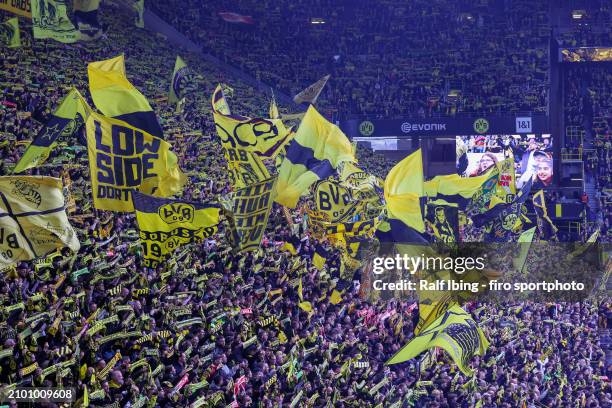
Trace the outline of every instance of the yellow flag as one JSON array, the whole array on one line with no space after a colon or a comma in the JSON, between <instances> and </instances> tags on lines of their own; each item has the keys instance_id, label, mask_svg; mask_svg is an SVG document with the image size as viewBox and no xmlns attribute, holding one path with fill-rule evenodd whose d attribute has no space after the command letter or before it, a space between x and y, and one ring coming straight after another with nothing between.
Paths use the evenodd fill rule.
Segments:
<instances>
[{"instance_id":1,"label":"yellow flag","mask_svg":"<svg viewBox=\"0 0 612 408\"><path fill-rule=\"evenodd\" d=\"M279 153L282 147L291 140L294 135L291 129L286 129L281 119L254 118L232 114L226 114L215 110L217 105L229 109L227 102L224 102L221 85L218 85L213 96L213 114L217 131L223 145L235 149L248 151L262 157L273 158Z\"/></svg>"},{"instance_id":2,"label":"yellow flag","mask_svg":"<svg viewBox=\"0 0 612 408\"><path fill-rule=\"evenodd\" d=\"M178 248L189 243L201 241L213 235L217 232L220 208L215 204L203 204L177 200L158 198L135 192L133 197L135 212L139 230L139 236L144 250L145 266L156 268L161 260Z\"/></svg>"},{"instance_id":3,"label":"yellow flag","mask_svg":"<svg viewBox=\"0 0 612 408\"><path fill-rule=\"evenodd\" d=\"M183 99L192 86L192 80L189 68L181 57L177 56L174 69L171 80L170 90L168 100L169 103L178 103L182 99Z\"/></svg>"},{"instance_id":4,"label":"yellow flag","mask_svg":"<svg viewBox=\"0 0 612 408\"><path fill-rule=\"evenodd\" d=\"M472 375L473 371L468 365L473 356L485 354L489 344L483 333L471 316L460 307L456 305L450 308L425 330L415 337L385 364L395 364L410 360L425 351L435 347L439 347L445 350L465 375Z\"/></svg>"},{"instance_id":5,"label":"yellow flag","mask_svg":"<svg viewBox=\"0 0 612 408\"><path fill-rule=\"evenodd\" d=\"M331 294L329 299L330 303L335 305L341 302L342 300L342 293L335 289L334 289Z\"/></svg>"},{"instance_id":6,"label":"yellow flag","mask_svg":"<svg viewBox=\"0 0 612 408\"><path fill-rule=\"evenodd\" d=\"M326 258L322 257L318 252L314 254L313 260L313 264L320 272L324 267L326 262Z\"/></svg>"},{"instance_id":7,"label":"yellow flag","mask_svg":"<svg viewBox=\"0 0 612 408\"><path fill-rule=\"evenodd\" d=\"M288 242L284 242L280 249L282 251L287 251L292 255L297 255L297 251L293 244Z\"/></svg>"},{"instance_id":8,"label":"yellow flag","mask_svg":"<svg viewBox=\"0 0 612 408\"><path fill-rule=\"evenodd\" d=\"M275 201L290 208L295 208L300 196L316 181L331 176L340 163L348 161L357 162L352 152L350 141L339 128L328 121L311 105L300 125L295 137L286 148L286 156L280 167L277 188L277 196Z\"/></svg>"},{"instance_id":9,"label":"yellow flag","mask_svg":"<svg viewBox=\"0 0 612 408\"><path fill-rule=\"evenodd\" d=\"M65 211L61 180L56 178L35 176L6 176L0 178L0 266L13 263L17 261L24 261L41 257L58 248L69 247L72 251L77 252L80 246L77 236L69 222Z\"/></svg>"},{"instance_id":10,"label":"yellow flag","mask_svg":"<svg viewBox=\"0 0 612 408\"><path fill-rule=\"evenodd\" d=\"M420 202L420 198L424 195L423 180L422 154L420 149L415 152L404 159L391 169L384 182L384 195L388 212L388 218L400 220L406 225L419 232L424 232L425 228L421 211Z\"/></svg>"},{"instance_id":11,"label":"yellow flag","mask_svg":"<svg viewBox=\"0 0 612 408\"><path fill-rule=\"evenodd\" d=\"M126 75L124 56L123 54L117 57L106 60L93 62L88 64L88 72L90 92L95 105L105 116L124 121L133 127L140 129L156 137L163 138L163 132L155 114L144 95L129 82Z\"/></svg>"},{"instance_id":12,"label":"yellow flag","mask_svg":"<svg viewBox=\"0 0 612 408\"><path fill-rule=\"evenodd\" d=\"M73 87L60 104L49 120L37 135L28 147L14 169L14 173L20 173L28 169L39 166L45 162L53 148L55 143L58 139L62 138L70 144L74 144L74 140L69 139L84 125L91 109L77 89Z\"/></svg>"},{"instance_id":13,"label":"yellow flag","mask_svg":"<svg viewBox=\"0 0 612 408\"><path fill-rule=\"evenodd\" d=\"M270 102L269 113L269 117L272 119L280 119L280 116L277 104L276 103L274 96L274 94L272 94L272 98Z\"/></svg>"},{"instance_id":14,"label":"yellow flag","mask_svg":"<svg viewBox=\"0 0 612 408\"><path fill-rule=\"evenodd\" d=\"M301 309L308 313L312 312L313 309L312 306L311 302L305 301L303 302L299 302L298 305Z\"/></svg>"},{"instance_id":15,"label":"yellow flag","mask_svg":"<svg viewBox=\"0 0 612 408\"><path fill-rule=\"evenodd\" d=\"M14 17L1 24L0 25L0 33L4 33L0 38L0 44L7 46L11 48L21 47L21 40L19 24L19 19L16 17Z\"/></svg>"},{"instance_id":16,"label":"yellow flag","mask_svg":"<svg viewBox=\"0 0 612 408\"><path fill-rule=\"evenodd\" d=\"M134 210L131 193L134 189L147 194L163 197L168 197L181 191L187 179L178 166L176 155L170 151L170 144L127 123L119 120L105 117L96 113L92 113L86 123L88 148L94 205L98 209L129 212Z\"/></svg>"},{"instance_id":17,"label":"yellow flag","mask_svg":"<svg viewBox=\"0 0 612 408\"><path fill-rule=\"evenodd\" d=\"M479 189L491 176L490 171L480 176L474 177L462 177L457 174L441 175L429 180L424 183L424 193L429 197L437 199L442 199L450 203L456 203L465 205Z\"/></svg>"}]
</instances>

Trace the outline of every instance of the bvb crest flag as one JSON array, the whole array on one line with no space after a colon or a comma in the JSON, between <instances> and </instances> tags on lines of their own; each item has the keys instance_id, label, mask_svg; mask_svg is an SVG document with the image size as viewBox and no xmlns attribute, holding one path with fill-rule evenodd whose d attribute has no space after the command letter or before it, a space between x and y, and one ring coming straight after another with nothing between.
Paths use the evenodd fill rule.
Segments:
<instances>
[{"instance_id":1,"label":"bvb crest flag","mask_svg":"<svg viewBox=\"0 0 612 408\"><path fill-rule=\"evenodd\" d=\"M177 103L192 89L192 76L188 67L181 57L177 56L173 73L172 75L168 101L170 103Z\"/></svg>"},{"instance_id":2,"label":"bvb crest flag","mask_svg":"<svg viewBox=\"0 0 612 408\"><path fill-rule=\"evenodd\" d=\"M39 166L46 161L56 141L63 139L67 141L78 131L82 128L91 110L87 103L76 88L72 88L52 115L50 119L37 135L28 147L14 169L14 173L20 173L28 169Z\"/></svg>"},{"instance_id":3,"label":"bvb crest flag","mask_svg":"<svg viewBox=\"0 0 612 408\"><path fill-rule=\"evenodd\" d=\"M134 210L131 192L137 190L143 193L163 197L168 197L181 191L186 181L186 177L179 168L177 157L171 150L170 144L165 141L127 123L116 119L108 118L96 113L91 113L86 123L88 152L94 201L94 207L104 210L129 212Z\"/></svg>"},{"instance_id":4,"label":"bvb crest flag","mask_svg":"<svg viewBox=\"0 0 612 408\"><path fill-rule=\"evenodd\" d=\"M300 196L317 180L325 179L332 175L341 162L356 162L349 140L339 128L328 121L311 105L300 125L295 137L286 148L286 156L280 167L275 201L290 208L295 208Z\"/></svg>"},{"instance_id":5,"label":"bvb crest flag","mask_svg":"<svg viewBox=\"0 0 612 408\"><path fill-rule=\"evenodd\" d=\"M472 317L459 306L455 305L446 311L426 329L421 332L389 360L386 364L395 364L407 361L432 348L439 347L447 352L465 375L470 375L474 372L469 367L470 360L476 355L485 355L489 343L484 334Z\"/></svg>"},{"instance_id":6,"label":"bvb crest flag","mask_svg":"<svg viewBox=\"0 0 612 408\"><path fill-rule=\"evenodd\" d=\"M80 245L75 232L69 222L65 211L61 180L56 178L46 177L20 176L6 176L0 178L0 265L29 260L44 256L50 252L59 248L68 247L75 252L79 251Z\"/></svg>"},{"instance_id":7,"label":"bvb crest flag","mask_svg":"<svg viewBox=\"0 0 612 408\"><path fill-rule=\"evenodd\" d=\"M300 104L304 103L315 104L318 98L330 77L330 75L325 76L296 95L295 95L293 99L296 104Z\"/></svg>"},{"instance_id":8,"label":"bvb crest flag","mask_svg":"<svg viewBox=\"0 0 612 408\"><path fill-rule=\"evenodd\" d=\"M236 191L223 203L232 231L230 239L235 249L242 251L248 251L258 249L264 232L267 225L269 216L273 201L272 196L274 189L276 178L272 178L251 185Z\"/></svg>"},{"instance_id":9,"label":"bvb crest flag","mask_svg":"<svg viewBox=\"0 0 612 408\"><path fill-rule=\"evenodd\" d=\"M274 119L252 118L223 112L229 112L229 107L225 99L221 86L218 85L213 96L213 114L217 131L223 145L233 149L244 150L262 157L273 158L278 154L283 146L293 137L293 133L292 129L286 129L281 119ZM217 106L221 107L221 110L217 110Z\"/></svg>"},{"instance_id":10,"label":"bvb crest flag","mask_svg":"<svg viewBox=\"0 0 612 408\"><path fill-rule=\"evenodd\" d=\"M80 34L68 17L67 14L67 6L68 0L31 0L31 4L33 25L33 34L35 39L45 39L49 38L64 43L72 43L77 42L80 38Z\"/></svg>"},{"instance_id":11,"label":"bvb crest flag","mask_svg":"<svg viewBox=\"0 0 612 408\"><path fill-rule=\"evenodd\" d=\"M106 116L126 122L131 126L142 130L158 138L163 138L163 131L153 110L144 95L129 82L126 75L124 54L117 57L106 60L93 62L88 64L88 72L90 92L95 106Z\"/></svg>"},{"instance_id":12,"label":"bvb crest flag","mask_svg":"<svg viewBox=\"0 0 612 408\"><path fill-rule=\"evenodd\" d=\"M19 21L17 17L14 17L1 24L0 25L0 44L7 47L12 48L21 47L21 42L19 25Z\"/></svg>"},{"instance_id":13,"label":"bvb crest flag","mask_svg":"<svg viewBox=\"0 0 612 408\"><path fill-rule=\"evenodd\" d=\"M346 188L338 183L331 180L324 180L316 183L314 187L314 198L316 210L327 214L329 219L332 223L336 223L350 221L355 215L360 203L352 199L351 192Z\"/></svg>"},{"instance_id":14,"label":"bvb crest flag","mask_svg":"<svg viewBox=\"0 0 612 408\"><path fill-rule=\"evenodd\" d=\"M145 266L153 268L157 267L160 261L179 247L194 242L199 242L217 233L220 209L218 204L203 204L178 200L173 200L153 197L134 191L133 196L134 207L139 231L139 235L144 252Z\"/></svg>"}]
</instances>

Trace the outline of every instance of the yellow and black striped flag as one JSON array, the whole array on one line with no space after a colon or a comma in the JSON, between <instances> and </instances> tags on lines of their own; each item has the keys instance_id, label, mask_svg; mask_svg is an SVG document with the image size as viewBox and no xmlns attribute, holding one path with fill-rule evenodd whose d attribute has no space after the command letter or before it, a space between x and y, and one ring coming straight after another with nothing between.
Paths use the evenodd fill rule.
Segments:
<instances>
[{"instance_id":1,"label":"yellow and black striped flag","mask_svg":"<svg viewBox=\"0 0 612 408\"><path fill-rule=\"evenodd\" d=\"M172 200L154 197L133 191L133 199L140 238L144 252L145 265L154 268L168 255L180 247L189 243L201 241L215 234L218 228L220 207L216 204L187 202L182 200Z\"/></svg>"},{"instance_id":2,"label":"yellow and black striped flag","mask_svg":"<svg viewBox=\"0 0 612 408\"><path fill-rule=\"evenodd\" d=\"M275 201L290 208L295 208L300 196L315 182L331 176L342 162L356 162L352 149L350 141L339 128L328 121L311 105L300 125L295 137L286 148L286 155L280 167L277 186L277 194Z\"/></svg>"},{"instance_id":3,"label":"yellow and black striped flag","mask_svg":"<svg viewBox=\"0 0 612 408\"><path fill-rule=\"evenodd\" d=\"M26 150L14 169L14 173L20 173L26 170L40 165L45 162L58 138L70 138L83 126L91 110L87 103L76 88L72 88L68 94L62 101L47 124L40 131Z\"/></svg>"},{"instance_id":4,"label":"yellow and black striped flag","mask_svg":"<svg viewBox=\"0 0 612 408\"><path fill-rule=\"evenodd\" d=\"M105 116L127 122L130 126L142 130L151 135L163 139L163 131L152 108L144 95L130 83L126 76L124 54L117 57L106 60L93 62L88 64L88 72L90 92L95 105Z\"/></svg>"}]
</instances>

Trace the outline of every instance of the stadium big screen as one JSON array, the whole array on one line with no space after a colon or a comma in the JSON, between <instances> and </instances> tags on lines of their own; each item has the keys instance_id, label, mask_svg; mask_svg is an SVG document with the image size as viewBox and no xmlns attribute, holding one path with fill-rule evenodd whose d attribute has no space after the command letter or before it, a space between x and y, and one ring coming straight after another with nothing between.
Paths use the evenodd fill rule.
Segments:
<instances>
[{"instance_id":1,"label":"stadium big screen","mask_svg":"<svg viewBox=\"0 0 612 408\"><path fill-rule=\"evenodd\" d=\"M553 150L553 143L551 134L480 135L460 136L456 137L457 148L467 152L464 158L458 158L458 168L462 168L460 160L467 160L467 164L463 164L464 170L461 176L472 177L483 175L494 165L508 158L513 158L516 181L516 187L520 188L531 178L535 176L534 185L538 187L547 187L552 184L554 163Z\"/></svg>"}]
</instances>

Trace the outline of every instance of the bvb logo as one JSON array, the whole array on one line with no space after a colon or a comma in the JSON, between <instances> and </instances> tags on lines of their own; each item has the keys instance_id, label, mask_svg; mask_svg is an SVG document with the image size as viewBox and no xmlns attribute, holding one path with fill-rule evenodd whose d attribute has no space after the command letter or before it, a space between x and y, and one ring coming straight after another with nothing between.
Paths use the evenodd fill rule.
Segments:
<instances>
[{"instance_id":1,"label":"bvb logo","mask_svg":"<svg viewBox=\"0 0 612 408\"><path fill-rule=\"evenodd\" d=\"M188 204L182 203L172 203L159 207L158 211L158 215L162 218L162 220L168 224L188 222L193 222L195 210L193 206Z\"/></svg>"},{"instance_id":2,"label":"bvb logo","mask_svg":"<svg viewBox=\"0 0 612 408\"><path fill-rule=\"evenodd\" d=\"M504 229L508 231L513 230L514 227L518 220L518 216L516 214L512 213L511 213L503 219L502 225Z\"/></svg>"},{"instance_id":3,"label":"bvb logo","mask_svg":"<svg viewBox=\"0 0 612 408\"><path fill-rule=\"evenodd\" d=\"M489 122L484 118L478 118L474 123L474 130L478 133L482 134L488 131L489 129Z\"/></svg>"},{"instance_id":4,"label":"bvb logo","mask_svg":"<svg viewBox=\"0 0 612 408\"><path fill-rule=\"evenodd\" d=\"M365 121L361 122L359 126L359 132L364 136L369 136L373 134L374 132L374 124L370 121Z\"/></svg>"}]
</instances>

